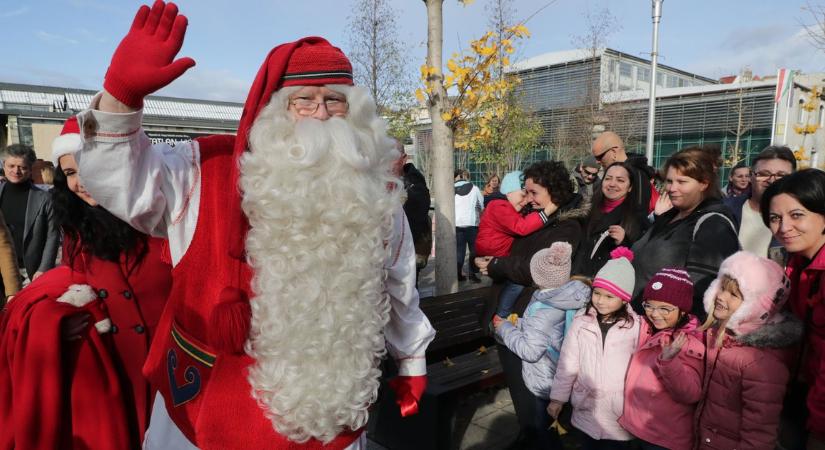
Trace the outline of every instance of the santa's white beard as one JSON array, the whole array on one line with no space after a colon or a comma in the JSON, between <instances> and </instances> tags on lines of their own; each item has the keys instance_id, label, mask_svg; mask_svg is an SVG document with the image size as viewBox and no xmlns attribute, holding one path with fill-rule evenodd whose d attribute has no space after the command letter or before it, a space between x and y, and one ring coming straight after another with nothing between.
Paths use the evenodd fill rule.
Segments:
<instances>
[{"instance_id":1,"label":"santa's white beard","mask_svg":"<svg viewBox=\"0 0 825 450\"><path fill-rule=\"evenodd\" d=\"M250 151L242 157L243 208L251 226L246 243L247 256L254 270L251 333L245 351L256 360L248 376L253 394L278 432L299 443L313 437L328 442L343 431L359 429L367 423L369 405L376 400L380 371L377 366L386 349L382 331L389 318L389 302L384 288L386 244L391 228L390 218L399 201L398 193L386 191L387 182L398 181L388 172L393 156L376 136L384 133L369 126L355 132L347 120L336 118L323 122L307 119L292 124L276 95L255 123L250 134Z\"/></svg>"}]
</instances>

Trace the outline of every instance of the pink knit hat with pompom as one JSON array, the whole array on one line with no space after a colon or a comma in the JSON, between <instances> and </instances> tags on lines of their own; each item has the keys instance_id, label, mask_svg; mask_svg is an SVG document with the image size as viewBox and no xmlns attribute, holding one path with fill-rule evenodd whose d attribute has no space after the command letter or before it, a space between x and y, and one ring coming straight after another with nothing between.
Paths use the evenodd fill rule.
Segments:
<instances>
[{"instance_id":1,"label":"pink knit hat with pompom","mask_svg":"<svg viewBox=\"0 0 825 450\"><path fill-rule=\"evenodd\" d=\"M629 302L635 285L635 271L631 263L634 255L631 250L626 247L618 247L610 253L612 259L605 264L595 276L592 286L594 289L601 288L620 298L625 302Z\"/></svg>"}]
</instances>

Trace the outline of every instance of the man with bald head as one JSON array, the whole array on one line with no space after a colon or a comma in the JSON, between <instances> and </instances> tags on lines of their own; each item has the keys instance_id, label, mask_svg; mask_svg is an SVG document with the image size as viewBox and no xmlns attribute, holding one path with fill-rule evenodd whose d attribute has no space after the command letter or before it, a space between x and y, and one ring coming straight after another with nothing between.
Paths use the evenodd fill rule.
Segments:
<instances>
[{"instance_id":1,"label":"man with bald head","mask_svg":"<svg viewBox=\"0 0 825 450\"><path fill-rule=\"evenodd\" d=\"M619 162L626 162L635 170L631 175L636 177L636 186L642 186L634 193L630 193L634 202L640 207L644 207L649 213L653 211L658 195L652 181L655 170L649 166L644 155L635 153L627 153L623 142L619 135L611 131L605 131L596 137L591 146L592 155L606 171L612 164ZM594 187L594 191L599 188Z\"/></svg>"}]
</instances>

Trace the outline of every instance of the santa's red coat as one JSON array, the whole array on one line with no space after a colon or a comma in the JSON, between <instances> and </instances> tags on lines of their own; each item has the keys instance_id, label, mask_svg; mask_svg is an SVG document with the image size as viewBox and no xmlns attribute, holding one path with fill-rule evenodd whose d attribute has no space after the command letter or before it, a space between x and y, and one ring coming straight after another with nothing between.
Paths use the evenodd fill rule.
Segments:
<instances>
[{"instance_id":1,"label":"santa's red coat","mask_svg":"<svg viewBox=\"0 0 825 450\"><path fill-rule=\"evenodd\" d=\"M344 449L360 435L360 431L346 431L325 446L314 438L304 443L292 442L276 432L271 422L252 396L252 389L247 379L248 367L255 361L238 348L231 351L219 343L233 324L224 318L218 324L213 314L217 306L229 304L247 305L252 295L250 284L252 272L245 260L244 246L245 224L234 223L232 216L227 217L226 210L239 209L240 195L231 180L236 161L232 153L235 136L219 135L198 139L201 159L201 191L198 221L194 236L184 256L173 269L173 287L143 372L164 397L168 414L186 437L202 450L249 449ZM249 330L237 330L245 341Z\"/></svg>"}]
</instances>

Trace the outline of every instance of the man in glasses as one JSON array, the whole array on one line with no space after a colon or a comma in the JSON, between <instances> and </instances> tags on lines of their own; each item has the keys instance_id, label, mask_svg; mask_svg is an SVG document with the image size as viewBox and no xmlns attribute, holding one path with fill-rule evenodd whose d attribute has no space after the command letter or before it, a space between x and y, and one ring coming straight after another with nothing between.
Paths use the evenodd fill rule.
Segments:
<instances>
[{"instance_id":1,"label":"man in glasses","mask_svg":"<svg viewBox=\"0 0 825 450\"><path fill-rule=\"evenodd\" d=\"M345 55L323 38L311 37L278 46L267 55L250 90L236 135L209 136L172 148L164 144L152 145L141 128L143 98L172 82L195 64L191 58L175 59L182 45L187 22L174 5L157 0L152 7L140 7L131 29L114 53L101 92L78 118L85 143L78 157L85 187L104 207L144 232L167 238L174 283L143 372L163 397L156 400L146 440L146 448L257 449L304 448L366 448L364 428L379 385L379 362L386 352L395 360L400 376L390 381L403 415L415 414L426 383L425 350L435 333L419 308L415 280L415 250L401 203L401 179L390 169L399 156L367 91L353 85L351 64ZM121 333L133 332L123 323Z\"/></svg>"},{"instance_id":2,"label":"man in glasses","mask_svg":"<svg viewBox=\"0 0 825 450\"><path fill-rule=\"evenodd\" d=\"M574 170L573 177L575 179L578 189L577 191L582 197L583 202L589 202L593 194L593 186L598 179L598 175L601 168L600 164L596 160L593 156L587 156L582 162L578 164Z\"/></svg>"},{"instance_id":3,"label":"man in glasses","mask_svg":"<svg viewBox=\"0 0 825 450\"><path fill-rule=\"evenodd\" d=\"M640 209L644 208L649 213L653 211L659 194L653 186L654 169L648 165L645 155L634 153L627 153L623 141L615 132L605 131L594 140L591 146L592 157L606 170L614 163L627 161L635 170L633 176L637 177L635 185L643 187L632 195L632 199Z\"/></svg>"},{"instance_id":4,"label":"man in glasses","mask_svg":"<svg viewBox=\"0 0 825 450\"><path fill-rule=\"evenodd\" d=\"M742 249L758 255L768 257L784 266L784 251L781 245L775 241L769 228L765 226L760 213L760 203L764 192L772 184L783 177L792 174L796 169L796 160L791 150L784 146L769 146L764 149L752 160L750 173L751 191L750 195L722 199L739 223L738 236Z\"/></svg>"}]
</instances>

